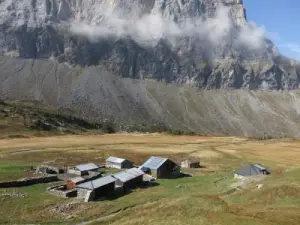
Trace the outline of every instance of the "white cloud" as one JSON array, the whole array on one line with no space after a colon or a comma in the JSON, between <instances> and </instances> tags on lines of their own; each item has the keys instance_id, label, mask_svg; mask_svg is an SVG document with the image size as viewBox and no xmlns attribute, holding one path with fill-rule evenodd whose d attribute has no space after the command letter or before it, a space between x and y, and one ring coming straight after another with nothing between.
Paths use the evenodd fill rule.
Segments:
<instances>
[{"instance_id":1,"label":"white cloud","mask_svg":"<svg viewBox=\"0 0 300 225\"><path fill-rule=\"evenodd\" d=\"M264 43L264 39L266 35L266 32L265 27L259 27L253 22L249 22L248 26L246 26L242 27L241 31L239 34L239 38L240 42L248 46L249 48L254 49L258 49L262 47Z\"/></svg>"},{"instance_id":2,"label":"white cloud","mask_svg":"<svg viewBox=\"0 0 300 225\"><path fill-rule=\"evenodd\" d=\"M215 46L228 37L233 29L234 25L229 14L229 8L222 6L218 7L216 12L215 17L204 20L201 18L185 19L179 23L175 23L173 20L163 17L159 12L151 12L140 17L134 13L129 16L120 9L116 10L110 10L111 6L105 7L101 6L97 11L97 17L89 21L78 21L71 24L71 32L77 35L82 35L87 37L94 41L100 38L109 38L114 37L118 38L123 37L131 37L137 42L143 45L155 45L162 38L168 39L173 42L174 39L187 36L196 37L210 41ZM241 44L253 49L261 48L264 42L265 32L264 27L258 27L256 24L252 23L248 26L243 26L239 34L237 41Z\"/></svg>"}]
</instances>

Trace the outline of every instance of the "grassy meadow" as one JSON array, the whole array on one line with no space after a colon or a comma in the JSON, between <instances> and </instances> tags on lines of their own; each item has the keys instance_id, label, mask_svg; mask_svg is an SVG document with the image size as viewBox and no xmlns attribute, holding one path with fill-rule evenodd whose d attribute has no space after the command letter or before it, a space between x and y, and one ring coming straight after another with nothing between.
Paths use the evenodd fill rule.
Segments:
<instances>
[{"instance_id":1,"label":"grassy meadow","mask_svg":"<svg viewBox=\"0 0 300 225\"><path fill-rule=\"evenodd\" d=\"M116 199L87 203L74 199L64 199L48 194L46 188L54 184L41 184L21 188L5 189L0 189L0 224L74 224L78 225L91 224L128 224L132 225L145 224L157 225L168 224L227 225L300 225L300 141L287 139L258 141L243 138L225 137L176 136L160 134L116 134L112 135L84 136L36 137L21 139L0 139L0 181L7 180L19 179L29 175L26 169L42 163L71 166L75 164L88 162L103 163L108 155L124 157L139 165L151 155L168 157L176 162L189 156L199 156L202 168L184 170L194 176L176 179L162 179L157 181L158 185L152 187L135 189L131 193ZM262 163L272 171L271 175L263 179L254 179L243 185L233 178L233 170L252 162ZM22 193L24 197L4 196L5 193ZM262 188L257 188L257 184L262 184Z\"/></svg>"}]
</instances>

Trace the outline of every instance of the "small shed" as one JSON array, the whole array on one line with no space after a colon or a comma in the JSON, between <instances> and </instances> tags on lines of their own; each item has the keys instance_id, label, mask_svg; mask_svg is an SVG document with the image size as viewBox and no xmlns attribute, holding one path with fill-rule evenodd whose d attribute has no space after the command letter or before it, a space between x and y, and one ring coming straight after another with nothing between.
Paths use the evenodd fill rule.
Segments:
<instances>
[{"instance_id":1,"label":"small shed","mask_svg":"<svg viewBox=\"0 0 300 225\"><path fill-rule=\"evenodd\" d=\"M88 199L88 201L98 199L102 197L108 196L113 194L115 190L115 183L117 179L111 176L106 176L100 178L82 183L77 185L77 187L76 187L78 191L77 198L82 199Z\"/></svg>"},{"instance_id":2,"label":"small shed","mask_svg":"<svg viewBox=\"0 0 300 225\"><path fill-rule=\"evenodd\" d=\"M180 167L174 162L166 158L156 157L157 156L152 156L142 165L138 168L141 169L143 171L150 171L150 174L154 177L159 178L168 177L176 173L180 172Z\"/></svg>"},{"instance_id":3,"label":"small shed","mask_svg":"<svg viewBox=\"0 0 300 225\"><path fill-rule=\"evenodd\" d=\"M113 157L111 156L106 159L106 168L110 168L123 169L128 169L133 167L132 161L131 163L129 160L121 158Z\"/></svg>"},{"instance_id":4,"label":"small shed","mask_svg":"<svg viewBox=\"0 0 300 225\"><path fill-rule=\"evenodd\" d=\"M186 159L182 161L181 162L181 167L184 168L200 168L200 162L199 158L193 157L191 158Z\"/></svg>"},{"instance_id":5,"label":"small shed","mask_svg":"<svg viewBox=\"0 0 300 225\"><path fill-rule=\"evenodd\" d=\"M66 184L67 190L75 189L76 188L76 184L77 185L84 182L85 180L84 178L80 177L75 177L70 179L68 180L67 180Z\"/></svg>"},{"instance_id":6,"label":"small shed","mask_svg":"<svg viewBox=\"0 0 300 225\"><path fill-rule=\"evenodd\" d=\"M143 183L143 176L145 173L139 169L135 168L132 168L115 174L111 176L117 179L116 184L117 185L123 187L124 192L125 191L137 187L138 185Z\"/></svg>"},{"instance_id":7,"label":"small shed","mask_svg":"<svg viewBox=\"0 0 300 225\"><path fill-rule=\"evenodd\" d=\"M234 172L234 177L239 179L245 177L249 176L264 175L269 175L270 173L270 171L262 165L260 164L250 164Z\"/></svg>"},{"instance_id":8,"label":"small shed","mask_svg":"<svg viewBox=\"0 0 300 225\"><path fill-rule=\"evenodd\" d=\"M68 173L70 174L74 174L80 176L88 175L90 171L91 172L97 172L99 171L99 167L96 164L92 163L89 163L85 164L80 164L75 166L75 168L69 169L68 168Z\"/></svg>"}]
</instances>

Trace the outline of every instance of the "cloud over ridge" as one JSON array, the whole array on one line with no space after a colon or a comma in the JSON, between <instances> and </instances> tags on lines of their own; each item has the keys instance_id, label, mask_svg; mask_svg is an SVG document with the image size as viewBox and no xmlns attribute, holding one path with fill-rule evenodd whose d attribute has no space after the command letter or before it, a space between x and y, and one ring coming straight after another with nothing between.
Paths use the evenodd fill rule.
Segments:
<instances>
[{"instance_id":1,"label":"cloud over ridge","mask_svg":"<svg viewBox=\"0 0 300 225\"><path fill-rule=\"evenodd\" d=\"M194 37L208 41L214 46L223 41L233 37L233 33L235 34L234 39L235 42L250 49L255 50L262 48L266 34L264 27L259 27L254 23L249 23L243 26L237 28L230 15L230 8L221 5L216 8L215 15L211 18L185 18L178 22L163 16L161 12L153 10L149 13L144 14L140 16L134 13L130 16L120 8L117 10L111 10L110 5L102 6L95 10L97 11L97 18L91 21L84 21L78 20L72 23L70 29L73 34L88 37L92 42L102 38L122 38L129 37L142 45L156 45L159 40L166 39L173 42L180 38L187 37Z\"/></svg>"}]
</instances>

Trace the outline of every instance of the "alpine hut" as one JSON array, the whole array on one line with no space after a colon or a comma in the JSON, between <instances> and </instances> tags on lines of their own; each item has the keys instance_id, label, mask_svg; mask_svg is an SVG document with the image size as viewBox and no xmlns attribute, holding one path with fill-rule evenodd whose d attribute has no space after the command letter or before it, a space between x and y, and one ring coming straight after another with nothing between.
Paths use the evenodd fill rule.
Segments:
<instances>
[{"instance_id":1,"label":"alpine hut","mask_svg":"<svg viewBox=\"0 0 300 225\"><path fill-rule=\"evenodd\" d=\"M128 169L133 167L132 161L131 163L129 160L121 158L119 158L111 156L106 159L106 168L110 168L123 169Z\"/></svg>"},{"instance_id":2,"label":"alpine hut","mask_svg":"<svg viewBox=\"0 0 300 225\"><path fill-rule=\"evenodd\" d=\"M156 156L152 156L142 165L139 167L143 172L151 174L154 177L158 178L169 177L172 175L178 174L180 171L180 167L175 163L167 158L158 157Z\"/></svg>"},{"instance_id":3,"label":"alpine hut","mask_svg":"<svg viewBox=\"0 0 300 225\"><path fill-rule=\"evenodd\" d=\"M270 171L262 165L260 164L250 164L234 172L234 177L239 179L250 176L265 175L271 174L270 173Z\"/></svg>"}]
</instances>

